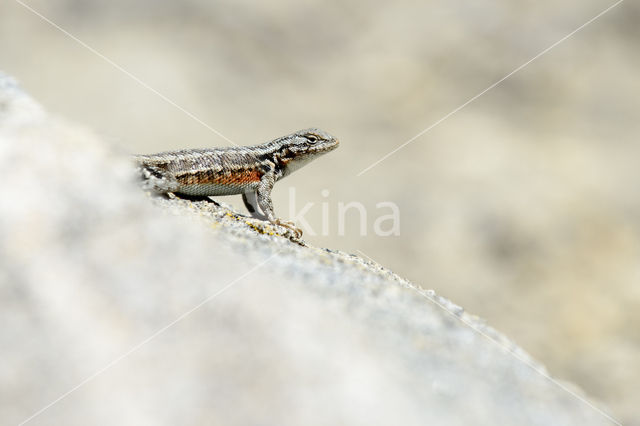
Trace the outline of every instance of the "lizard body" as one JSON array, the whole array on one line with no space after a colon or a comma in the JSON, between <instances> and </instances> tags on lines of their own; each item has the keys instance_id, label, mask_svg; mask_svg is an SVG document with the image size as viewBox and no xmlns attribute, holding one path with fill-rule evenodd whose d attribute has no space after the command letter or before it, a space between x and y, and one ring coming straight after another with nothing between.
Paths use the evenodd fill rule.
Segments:
<instances>
[{"instance_id":1,"label":"lizard body","mask_svg":"<svg viewBox=\"0 0 640 426\"><path fill-rule=\"evenodd\" d=\"M143 187L157 193L171 193L184 196L205 198L209 196L242 194L244 203L252 215L289 228L296 232L297 237L301 236L301 231L292 224L276 218L271 197L271 192L276 181L280 180L319 156L337 148L340 143L334 137L319 129L305 129L260 145L202 149L193 149L134 156L144 183Z\"/></svg>"}]
</instances>

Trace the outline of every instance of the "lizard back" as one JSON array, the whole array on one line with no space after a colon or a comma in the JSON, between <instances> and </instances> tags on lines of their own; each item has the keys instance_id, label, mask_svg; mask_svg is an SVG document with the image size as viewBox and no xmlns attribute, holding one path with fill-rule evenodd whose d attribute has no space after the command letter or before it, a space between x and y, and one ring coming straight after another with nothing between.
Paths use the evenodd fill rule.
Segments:
<instances>
[{"instance_id":1,"label":"lizard back","mask_svg":"<svg viewBox=\"0 0 640 426\"><path fill-rule=\"evenodd\" d=\"M194 149L168 152L150 155L139 155L134 158L142 169L143 177L150 182L151 188L159 192L172 192L196 196L241 194L254 189L261 179L263 172L259 166L264 160L265 150L257 150L258 147L234 147L232 148L206 149Z\"/></svg>"}]
</instances>

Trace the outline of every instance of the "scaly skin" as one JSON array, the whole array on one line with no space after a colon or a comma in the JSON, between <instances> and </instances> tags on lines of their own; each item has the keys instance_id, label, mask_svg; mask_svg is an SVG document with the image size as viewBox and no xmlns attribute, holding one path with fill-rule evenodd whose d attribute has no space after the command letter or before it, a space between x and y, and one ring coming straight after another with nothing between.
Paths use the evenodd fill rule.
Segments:
<instances>
[{"instance_id":1,"label":"scaly skin","mask_svg":"<svg viewBox=\"0 0 640 426\"><path fill-rule=\"evenodd\" d=\"M140 171L144 187L157 193L171 193L184 196L205 198L209 196L242 194L245 205L254 216L288 228L294 231L298 239L303 232L290 222L281 221L275 215L271 198L271 192L275 183L312 160L338 147L339 143L334 137L319 129L305 129L260 145L251 146L185 150L134 156Z\"/></svg>"}]
</instances>

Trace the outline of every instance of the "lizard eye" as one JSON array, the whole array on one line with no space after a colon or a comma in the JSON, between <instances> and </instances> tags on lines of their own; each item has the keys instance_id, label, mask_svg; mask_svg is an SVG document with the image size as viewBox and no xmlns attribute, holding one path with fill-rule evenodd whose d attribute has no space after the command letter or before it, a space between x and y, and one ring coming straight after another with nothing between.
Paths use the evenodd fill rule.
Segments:
<instances>
[{"instance_id":1,"label":"lizard eye","mask_svg":"<svg viewBox=\"0 0 640 426\"><path fill-rule=\"evenodd\" d=\"M315 143L320 139L315 135L311 134L307 134L306 137L307 140L311 143Z\"/></svg>"}]
</instances>

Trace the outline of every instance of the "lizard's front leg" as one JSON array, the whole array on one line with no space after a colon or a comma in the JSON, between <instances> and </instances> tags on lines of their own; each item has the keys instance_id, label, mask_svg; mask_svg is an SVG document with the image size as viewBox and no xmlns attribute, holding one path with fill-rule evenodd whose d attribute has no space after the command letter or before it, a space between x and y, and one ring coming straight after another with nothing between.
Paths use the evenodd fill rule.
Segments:
<instances>
[{"instance_id":1,"label":"lizard's front leg","mask_svg":"<svg viewBox=\"0 0 640 426\"><path fill-rule=\"evenodd\" d=\"M243 193L242 198L246 208L253 218L257 218L261 220L267 220L267 217L263 214L260 211L258 204L256 191L254 190L252 191Z\"/></svg>"},{"instance_id":2,"label":"lizard's front leg","mask_svg":"<svg viewBox=\"0 0 640 426\"><path fill-rule=\"evenodd\" d=\"M268 220L273 223L291 229L295 234L296 238L300 238L302 235L302 231L296 227L294 223L286 221L283 221L275 217L271 196L271 192L276 181L275 172L271 170L263 175L256 191L258 205Z\"/></svg>"}]
</instances>

